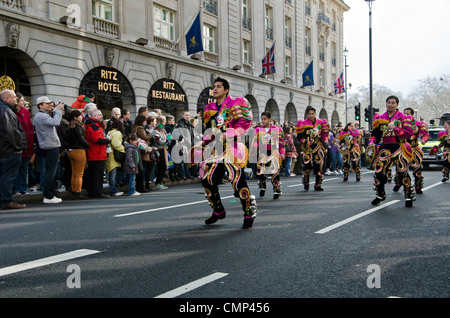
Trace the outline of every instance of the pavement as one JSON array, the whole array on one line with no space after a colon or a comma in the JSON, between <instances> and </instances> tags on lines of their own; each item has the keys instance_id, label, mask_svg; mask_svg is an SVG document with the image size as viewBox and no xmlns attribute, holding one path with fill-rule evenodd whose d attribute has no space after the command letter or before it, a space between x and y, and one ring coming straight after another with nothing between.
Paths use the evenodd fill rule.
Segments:
<instances>
[{"instance_id":1,"label":"pavement","mask_svg":"<svg viewBox=\"0 0 450 318\"><path fill-rule=\"evenodd\" d=\"M18 203L23 204L34 202L42 202L43 198L43 195L41 191L30 191L30 195L20 195L14 196L14 202ZM164 185L169 188L178 186L182 185L195 184L199 184L202 182L198 177L193 179L189 179L185 180L164 182ZM64 200L72 200L72 195L70 191L66 191L63 186L63 191L58 191L56 196ZM109 183L103 183L103 190L104 194L109 196ZM118 186L118 190L125 193L124 196L128 196L126 194L128 190L128 186ZM82 189L82 193L87 196L87 191ZM161 191L165 190L151 190L151 192Z\"/></svg>"}]
</instances>

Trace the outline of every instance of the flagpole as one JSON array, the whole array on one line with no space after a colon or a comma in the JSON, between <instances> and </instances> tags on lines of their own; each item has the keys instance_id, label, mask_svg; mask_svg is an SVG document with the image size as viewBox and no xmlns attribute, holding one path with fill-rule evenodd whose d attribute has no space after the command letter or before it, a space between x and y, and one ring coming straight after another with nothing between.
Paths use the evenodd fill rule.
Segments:
<instances>
[{"instance_id":1,"label":"flagpole","mask_svg":"<svg viewBox=\"0 0 450 318\"><path fill-rule=\"evenodd\" d=\"M191 20L189 24L188 25L179 36L177 40L174 43L170 50L171 52L175 46L180 42L181 38L185 36L187 30L191 27L195 20L199 13L200 15L200 19L202 22L202 4L200 4L199 12L196 14L194 16Z\"/></svg>"}]
</instances>

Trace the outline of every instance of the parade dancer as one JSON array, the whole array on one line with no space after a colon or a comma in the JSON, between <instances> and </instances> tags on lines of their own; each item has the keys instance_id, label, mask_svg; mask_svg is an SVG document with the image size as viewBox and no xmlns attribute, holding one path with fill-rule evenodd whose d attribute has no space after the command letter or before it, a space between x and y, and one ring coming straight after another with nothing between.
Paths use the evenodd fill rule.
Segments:
<instances>
[{"instance_id":1,"label":"parade dancer","mask_svg":"<svg viewBox=\"0 0 450 318\"><path fill-rule=\"evenodd\" d=\"M205 135L200 147L194 147L190 155L199 158L199 151L203 160L200 165L202 181L206 196L213 210L213 215L204 222L208 224L212 224L226 217L226 212L221 200L218 186L221 182L226 171L231 181L236 196L240 199L244 213L243 229L252 227L257 211L255 196L251 195L245 176L244 169L248 161L248 150L240 139L251 126L253 116L252 115L251 107L245 98L232 99L228 94L231 86L225 79L217 78L214 83L213 94L216 101L206 105L204 113Z\"/></svg>"},{"instance_id":2,"label":"parade dancer","mask_svg":"<svg viewBox=\"0 0 450 318\"><path fill-rule=\"evenodd\" d=\"M404 110L404 114L412 118L412 125L414 133L411 138L407 141L411 146L413 150L413 158L410 164L410 168L412 168L414 176L415 186L415 191L418 195L423 193L422 188L423 190L424 178L422 172L422 163L424 155L423 150L419 146L419 142L423 144L427 142L429 138L428 125L424 122L419 121L414 118L414 110L411 108L407 108ZM396 173L395 180L396 183L393 190L395 193L399 190L401 186L399 173Z\"/></svg>"},{"instance_id":3,"label":"parade dancer","mask_svg":"<svg viewBox=\"0 0 450 318\"><path fill-rule=\"evenodd\" d=\"M343 157L343 171L344 169L343 181L348 181L349 171L351 167L354 169L356 176L356 181L359 182L361 178L361 170L360 166L361 150L358 143L358 138L360 134L360 131L354 128L353 124L349 123L339 135L340 146L339 150Z\"/></svg>"},{"instance_id":4,"label":"parade dancer","mask_svg":"<svg viewBox=\"0 0 450 318\"><path fill-rule=\"evenodd\" d=\"M310 175L312 169L316 176L316 180L314 189L317 191L323 191L322 185L323 179L323 169L326 149L329 138L329 125L327 120L323 119L316 119L316 110L312 107L308 105L306 112L307 116L307 120L299 120L296 126L297 137L301 145L301 153L303 158L304 172L303 179L304 189L309 191Z\"/></svg>"},{"instance_id":5,"label":"parade dancer","mask_svg":"<svg viewBox=\"0 0 450 318\"><path fill-rule=\"evenodd\" d=\"M415 198L413 189L411 185L411 179L408 172L413 156L413 152L411 146L406 142L413 134L413 129L410 117L405 115L397 109L399 101L396 96L389 96L386 101L386 105L387 111L382 114L375 114L373 124L372 136L369 145L371 149L375 148L376 144L380 144L375 161L374 168L375 171L374 182L377 197L372 201L372 205L377 205L386 198L385 187L387 180L387 169L393 164L395 164L400 177L400 181L403 186L406 201L405 202L405 207L412 207L412 203Z\"/></svg>"},{"instance_id":6,"label":"parade dancer","mask_svg":"<svg viewBox=\"0 0 450 318\"><path fill-rule=\"evenodd\" d=\"M442 182L445 182L449 180L450 164L450 122L445 120L444 125L445 131L443 131L439 132L438 137L439 142L440 140L440 145L436 146L431 149L429 154L432 155L436 154L439 150L439 149L443 147L444 148L443 157L444 157L443 168L442 173L443 171L443 177Z\"/></svg>"},{"instance_id":7,"label":"parade dancer","mask_svg":"<svg viewBox=\"0 0 450 318\"><path fill-rule=\"evenodd\" d=\"M282 129L271 124L271 115L268 111L261 114L261 120L262 126L256 128L256 135L252 144L254 150L258 151L257 172L258 180L259 178L260 197L264 196L266 189L266 175L272 175L271 181L273 186L273 198L277 200L281 194L282 196L282 185L280 180L281 164L285 157L284 136Z\"/></svg>"}]
</instances>

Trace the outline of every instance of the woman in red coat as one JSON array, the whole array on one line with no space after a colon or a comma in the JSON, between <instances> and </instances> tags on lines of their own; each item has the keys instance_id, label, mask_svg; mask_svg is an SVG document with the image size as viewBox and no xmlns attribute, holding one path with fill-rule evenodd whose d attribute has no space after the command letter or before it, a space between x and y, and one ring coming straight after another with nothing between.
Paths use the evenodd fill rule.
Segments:
<instances>
[{"instance_id":1,"label":"woman in red coat","mask_svg":"<svg viewBox=\"0 0 450 318\"><path fill-rule=\"evenodd\" d=\"M85 183L86 188L90 197L97 197L104 198L108 197L103 192L103 175L105 168L105 164L107 157L107 146L111 141L105 136L103 126L103 116L101 110L94 110L89 118L85 121L86 131L86 140L89 144L89 148L86 151L88 167L85 174L86 178Z\"/></svg>"}]
</instances>

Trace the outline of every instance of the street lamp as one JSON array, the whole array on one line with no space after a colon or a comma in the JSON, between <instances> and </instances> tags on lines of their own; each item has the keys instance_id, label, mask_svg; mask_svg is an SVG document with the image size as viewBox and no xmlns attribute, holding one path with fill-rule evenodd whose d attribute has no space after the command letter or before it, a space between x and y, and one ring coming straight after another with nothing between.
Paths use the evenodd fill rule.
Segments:
<instances>
[{"instance_id":1,"label":"street lamp","mask_svg":"<svg viewBox=\"0 0 450 318\"><path fill-rule=\"evenodd\" d=\"M370 89L369 87L370 95L370 103L369 108L370 112L369 123L369 127L370 131L372 129L373 119L373 93L372 72L372 5L374 0L364 0L368 3L369 7L369 58L370 78Z\"/></svg>"},{"instance_id":2,"label":"street lamp","mask_svg":"<svg viewBox=\"0 0 450 318\"><path fill-rule=\"evenodd\" d=\"M348 51L345 46L344 51L344 55L345 73L345 124L349 123L348 122L348 117L347 115L348 111L348 107L347 90L347 66L348 68L347 61L347 55Z\"/></svg>"}]
</instances>

